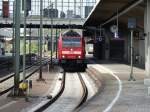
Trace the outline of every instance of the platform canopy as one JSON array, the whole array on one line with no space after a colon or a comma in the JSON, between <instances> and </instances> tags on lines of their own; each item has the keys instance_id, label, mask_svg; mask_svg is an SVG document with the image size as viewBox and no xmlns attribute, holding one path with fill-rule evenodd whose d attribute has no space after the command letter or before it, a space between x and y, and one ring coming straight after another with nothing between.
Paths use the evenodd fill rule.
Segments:
<instances>
[{"instance_id":1,"label":"platform canopy","mask_svg":"<svg viewBox=\"0 0 150 112\"><path fill-rule=\"evenodd\" d=\"M115 20L116 22L117 15L119 16L118 19L120 24L127 25L128 21L128 18L133 18L133 17L137 19L137 26L143 29L144 19L144 10L145 6L144 4L144 0L98 0L95 6L87 18L84 24L84 26L98 26L102 25L103 26L113 22L113 24Z\"/></svg>"}]
</instances>

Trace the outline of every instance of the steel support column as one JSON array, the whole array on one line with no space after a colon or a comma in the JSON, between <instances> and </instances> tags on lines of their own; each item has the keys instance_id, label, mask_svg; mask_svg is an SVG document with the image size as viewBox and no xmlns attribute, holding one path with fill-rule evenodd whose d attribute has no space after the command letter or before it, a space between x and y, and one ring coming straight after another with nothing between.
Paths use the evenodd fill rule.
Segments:
<instances>
[{"instance_id":1,"label":"steel support column","mask_svg":"<svg viewBox=\"0 0 150 112\"><path fill-rule=\"evenodd\" d=\"M15 0L15 69L14 84L14 96L18 96L19 94L19 85L20 78L19 74L20 76L19 72L20 60L20 0Z\"/></svg>"},{"instance_id":2,"label":"steel support column","mask_svg":"<svg viewBox=\"0 0 150 112\"><path fill-rule=\"evenodd\" d=\"M109 58L110 54L110 47L109 49L110 43L110 39L106 29L103 30L104 37L106 37L105 40L105 59L108 60L109 60L110 56Z\"/></svg>"},{"instance_id":3,"label":"steel support column","mask_svg":"<svg viewBox=\"0 0 150 112\"><path fill-rule=\"evenodd\" d=\"M42 78L42 44L43 30L43 16L42 18L43 14L43 0L40 0L40 66L39 79L40 81Z\"/></svg>"},{"instance_id":4,"label":"steel support column","mask_svg":"<svg viewBox=\"0 0 150 112\"><path fill-rule=\"evenodd\" d=\"M96 39L97 34L95 33L97 33L95 29L93 33L94 33L94 39L93 37L94 42L93 40L94 45L92 46L94 47L93 50L94 48L93 55L95 57L97 57L96 51L97 52L95 49L95 45Z\"/></svg>"},{"instance_id":5,"label":"steel support column","mask_svg":"<svg viewBox=\"0 0 150 112\"><path fill-rule=\"evenodd\" d=\"M82 20L82 13L81 15L82 11L82 0L80 0L80 7L79 5L80 9L80 16Z\"/></svg>"},{"instance_id":6,"label":"steel support column","mask_svg":"<svg viewBox=\"0 0 150 112\"><path fill-rule=\"evenodd\" d=\"M40 51L40 47L39 49L40 45L40 40L39 42L40 38L40 32L38 27L38 42L37 40L38 48L38 58L39 60Z\"/></svg>"},{"instance_id":7,"label":"steel support column","mask_svg":"<svg viewBox=\"0 0 150 112\"><path fill-rule=\"evenodd\" d=\"M57 42L58 38L58 34L57 36L58 31L56 27L56 41L55 48L56 52L55 50L56 54L56 60L57 58L57 44L58 40Z\"/></svg>"},{"instance_id":8,"label":"steel support column","mask_svg":"<svg viewBox=\"0 0 150 112\"><path fill-rule=\"evenodd\" d=\"M61 3L62 9L61 9L63 13L63 0L61 0Z\"/></svg>"},{"instance_id":9,"label":"steel support column","mask_svg":"<svg viewBox=\"0 0 150 112\"><path fill-rule=\"evenodd\" d=\"M76 0L74 0L74 16L76 16Z\"/></svg>"},{"instance_id":10,"label":"steel support column","mask_svg":"<svg viewBox=\"0 0 150 112\"><path fill-rule=\"evenodd\" d=\"M70 0L68 0L68 12L67 13L69 13L70 8L69 4L70 6ZM70 14L66 15L68 16ZM70 17L66 17L68 18Z\"/></svg>"},{"instance_id":11,"label":"steel support column","mask_svg":"<svg viewBox=\"0 0 150 112\"><path fill-rule=\"evenodd\" d=\"M58 4L57 0L55 0L55 9L57 9L57 2Z\"/></svg>"},{"instance_id":12,"label":"steel support column","mask_svg":"<svg viewBox=\"0 0 150 112\"><path fill-rule=\"evenodd\" d=\"M29 30L29 59L31 65L31 27Z\"/></svg>"},{"instance_id":13,"label":"steel support column","mask_svg":"<svg viewBox=\"0 0 150 112\"><path fill-rule=\"evenodd\" d=\"M12 49L13 53L12 51L13 63L13 70L15 70L15 0L13 3L13 24L12 31L13 29L12 40Z\"/></svg>"},{"instance_id":14,"label":"steel support column","mask_svg":"<svg viewBox=\"0 0 150 112\"><path fill-rule=\"evenodd\" d=\"M145 33L146 33L145 40L145 64L146 74L149 78L150 76L150 1L148 0L146 2L147 6L145 10L145 16L143 17L145 17L144 21Z\"/></svg>"},{"instance_id":15,"label":"steel support column","mask_svg":"<svg viewBox=\"0 0 150 112\"><path fill-rule=\"evenodd\" d=\"M26 69L26 10L27 12L26 5L26 0L24 0L24 32L23 45L23 82L25 82L26 71L25 67Z\"/></svg>"},{"instance_id":16,"label":"steel support column","mask_svg":"<svg viewBox=\"0 0 150 112\"><path fill-rule=\"evenodd\" d=\"M51 14L51 68L53 66L52 63L53 50L53 16ZM53 2L51 5L51 9L53 9Z\"/></svg>"}]
</instances>

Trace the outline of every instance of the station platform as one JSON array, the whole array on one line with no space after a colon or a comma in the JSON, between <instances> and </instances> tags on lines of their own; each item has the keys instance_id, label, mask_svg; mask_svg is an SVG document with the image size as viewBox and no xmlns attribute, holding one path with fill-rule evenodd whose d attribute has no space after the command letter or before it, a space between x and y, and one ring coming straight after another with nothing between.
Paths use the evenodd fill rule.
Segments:
<instances>
[{"instance_id":1,"label":"station platform","mask_svg":"<svg viewBox=\"0 0 150 112\"><path fill-rule=\"evenodd\" d=\"M101 61L95 60L97 61L92 61L93 64L89 64L88 67L88 68L92 67L92 68L99 73L98 77L102 77L104 83L102 89L103 87L102 91L98 92L96 96L95 96L82 106L78 111L79 112L149 112L150 107L149 102L150 104L150 96L148 95L148 91L146 86L144 84L144 78L146 78L145 74L145 70L140 68L136 67L133 68L133 75L136 80L137 81L128 81L130 74L130 65L125 64L121 63L112 62L108 61Z\"/></svg>"},{"instance_id":2,"label":"station platform","mask_svg":"<svg viewBox=\"0 0 150 112\"><path fill-rule=\"evenodd\" d=\"M28 80L32 80L32 88L29 92L28 90L27 102L25 98L19 98L19 97L17 98L7 97L8 94L6 94L0 97L0 112L27 112L37 104L43 100L47 99L47 96L49 96L54 88L56 86L54 86L58 77L57 76L56 71L60 70L58 69L60 68L54 67L55 68L51 70L50 71L48 66L44 66L43 69L43 77L44 81L37 81L38 77L39 77L39 73L37 72L32 75Z\"/></svg>"}]
</instances>

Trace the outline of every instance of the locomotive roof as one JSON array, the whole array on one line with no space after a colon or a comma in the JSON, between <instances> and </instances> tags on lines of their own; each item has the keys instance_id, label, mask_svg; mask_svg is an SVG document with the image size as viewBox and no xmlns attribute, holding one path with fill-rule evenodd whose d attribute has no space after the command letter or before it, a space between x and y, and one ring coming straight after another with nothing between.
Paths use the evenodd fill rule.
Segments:
<instances>
[{"instance_id":1,"label":"locomotive roof","mask_svg":"<svg viewBox=\"0 0 150 112\"><path fill-rule=\"evenodd\" d=\"M74 37L80 37L81 35L77 32L73 30L69 30L69 31L63 33L63 36Z\"/></svg>"}]
</instances>

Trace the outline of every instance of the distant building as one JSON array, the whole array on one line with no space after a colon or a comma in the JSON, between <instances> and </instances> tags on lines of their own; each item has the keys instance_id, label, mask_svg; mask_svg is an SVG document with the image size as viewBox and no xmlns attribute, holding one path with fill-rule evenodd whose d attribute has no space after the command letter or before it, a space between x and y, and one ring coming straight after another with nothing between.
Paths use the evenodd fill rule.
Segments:
<instances>
[{"instance_id":1,"label":"distant building","mask_svg":"<svg viewBox=\"0 0 150 112\"><path fill-rule=\"evenodd\" d=\"M67 10L67 18L73 18L73 10Z\"/></svg>"},{"instance_id":2,"label":"distant building","mask_svg":"<svg viewBox=\"0 0 150 112\"><path fill-rule=\"evenodd\" d=\"M56 9L49 9L45 8L44 11L44 15L43 13L44 17L49 17L49 18L53 17L54 18L58 18L58 10Z\"/></svg>"},{"instance_id":3,"label":"distant building","mask_svg":"<svg viewBox=\"0 0 150 112\"><path fill-rule=\"evenodd\" d=\"M85 17L86 19L93 8L93 6L85 6Z\"/></svg>"},{"instance_id":4,"label":"distant building","mask_svg":"<svg viewBox=\"0 0 150 112\"><path fill-rule=\"evenodd\" d=\"M64 12L62 10L60 13L60 18L65 18L66 16Z\"/></svg>"},{"instance_id":5,"label":"distant building","mask_svg":"<svg viewBox=\"0 0 150 112\"><path fill-rule=\"evenodd\" d=\"M81 18L81 16L79 15L74 15L74 18Z\"/></svg>"}]
</instances>

